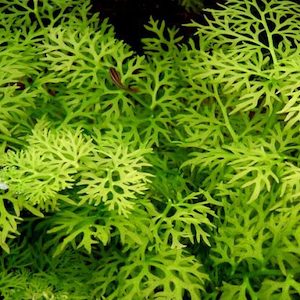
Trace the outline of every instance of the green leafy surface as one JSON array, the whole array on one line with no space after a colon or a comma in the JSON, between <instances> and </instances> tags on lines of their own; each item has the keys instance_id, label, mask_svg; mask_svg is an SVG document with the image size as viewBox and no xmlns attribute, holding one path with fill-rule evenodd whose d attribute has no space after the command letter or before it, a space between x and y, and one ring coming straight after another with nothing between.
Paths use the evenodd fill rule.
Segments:
<instances>
[{"instance_id":1,"label":"green leafy surface","mask_svg":"<svg viewBox=\"0 0 300 300\"><path fill-rule=\"evenodd\" d=\"M0 249L0 295L5 299L122 299L135 300L150 299L179 300L220 299L225 300L298 299L300 292L300 197L299 78L299 37L300 7L298 3L286 0L230 0L218 9L208 11L206 26L193 21L186 25L195 28L195 36L185 44L175 28L168 28L163 20L150 19L146 27L148 34L143 40L144 54L139 56L124 42L116 38L114 28L107 20L91 14L89 1L78 0L16 1L3 0L0 5L0 105ZM180 1L188 10L199 10L201 1ZM117 85L110 74L112 69L121 76Z\"/></svg>"}]
</instances>

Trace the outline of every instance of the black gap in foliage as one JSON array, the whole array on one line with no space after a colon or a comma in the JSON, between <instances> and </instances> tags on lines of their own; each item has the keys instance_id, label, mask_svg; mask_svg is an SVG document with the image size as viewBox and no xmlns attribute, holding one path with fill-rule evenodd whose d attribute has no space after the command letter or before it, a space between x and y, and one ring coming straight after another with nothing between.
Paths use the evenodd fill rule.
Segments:
<instances>
[{"instance_id":1,"label":"black gap in foliage","mask_svg":"<svg viewBox=\"0 0 300 300\"><path fill-rule=\"evenodd\" d=\"M92 0L92 12L100 12L101 19L108 17L115 28L116 32L117 38L123 40L127 43L132 46L133 49L140 53L142 50L141 38L147 37L147 32L144 26L148 22L151 15L156 20L164 20L169 28L173 26L180 29L180 34L184 36L186 40L193 35L195 29L181 26L193 20L201 23L205 22L201 11L198 13L187 12L183 7L178 4L179 0ZM203 3L206 8L212 8L217 6L217 2L221 3L225 0L204 0Z\"/></svg>"}]
</instances>

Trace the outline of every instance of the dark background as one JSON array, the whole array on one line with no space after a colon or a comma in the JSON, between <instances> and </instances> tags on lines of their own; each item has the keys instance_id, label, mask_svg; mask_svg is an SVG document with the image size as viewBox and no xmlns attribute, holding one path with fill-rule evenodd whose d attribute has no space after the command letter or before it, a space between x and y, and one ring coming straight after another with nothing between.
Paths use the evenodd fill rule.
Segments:
<instances>
[{"instance_id":1,"label":"dark background","mask_svg":"<svg viewBox=\"0 0 300 300\"><path fill-rule=\"evenodd\" d=\"M189 22L193 19L199 23L204 23L203 11L195 13L186 11L183 7L178 4L178 0L92 0L92 12L100 12L101 19L109 17L110 23L114 25L117 38L123 40L130 45L138 52L141 52L141 46L140 39L147 36L147 32L144 26L148 22L151 15L156 20L164 20L168 26L175 26L180 29L180 34L185 36L186 40L194 34L194 29L188 28L181 25ZM224 0L204 0L203 3L205 8L216 8L218 3L224 3Z\"/></svg>"}]
</instances>

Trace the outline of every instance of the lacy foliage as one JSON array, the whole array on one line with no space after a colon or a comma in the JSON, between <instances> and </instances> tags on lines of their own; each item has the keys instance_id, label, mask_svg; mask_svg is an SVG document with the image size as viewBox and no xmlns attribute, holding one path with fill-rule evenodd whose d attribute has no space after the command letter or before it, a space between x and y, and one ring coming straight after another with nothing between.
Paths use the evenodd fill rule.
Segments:
<instances>
[{"instance_id":1,"label":"lacy foliage","mask_svg":"<svg viewBox=\"0 0 300 300\"><path fill-rule=\"evenodd\" d=\"M211 10L205 26L194 21L187 25L195 28L196 36L185 44L175 28L167 28L164 22L151 19L147 25L148 37L143 39L144 55L138 56L124 42L117 39L112 25L89 12L89 1L77 0L18 1L2 0L0 6L0 68L0 142L0 245L1 249L0 292L4 299L220 299L296 299L300 292L300 233L299 92L300 6L294 2L279 0L230 0L218 10ZM120 75L120 83L113 82L109 71L113 67ZM198 1L181 1L184 6L196 9Z\"/></svg>"}]
</instances>

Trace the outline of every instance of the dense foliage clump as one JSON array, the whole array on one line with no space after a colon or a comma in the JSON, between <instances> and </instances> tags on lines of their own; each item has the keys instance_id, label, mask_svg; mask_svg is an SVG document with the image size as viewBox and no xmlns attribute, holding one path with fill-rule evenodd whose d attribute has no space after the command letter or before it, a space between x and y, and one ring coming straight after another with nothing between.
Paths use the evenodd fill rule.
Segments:
<instances>
[{"instance_id":1,"label":"dense foliage clump","mask_svg":"<svg viewBox=\"0 0 300 300\"><path fill-rule=\"evenodd\" d=\"M166 28L164 21L151 19L146 26L150 36L143 39L144 55L138 56L122 41L116 39L114 29L109 22L89 13L89 2L85 0L10 1L2 0L0 6L1 25L0 30L0 139L1 143L0 196L0 245L1 249L0 294L4 299L222 299L296 299L300 293L300 150L299 125L300 5L290 1L274 0L230 0L218 10L211 10L206 26L193 22L187 25L195 28L196 36L185 45L175 28ZM110 74L119 74L119 84Z\"/></svg>"}]
</instances>

